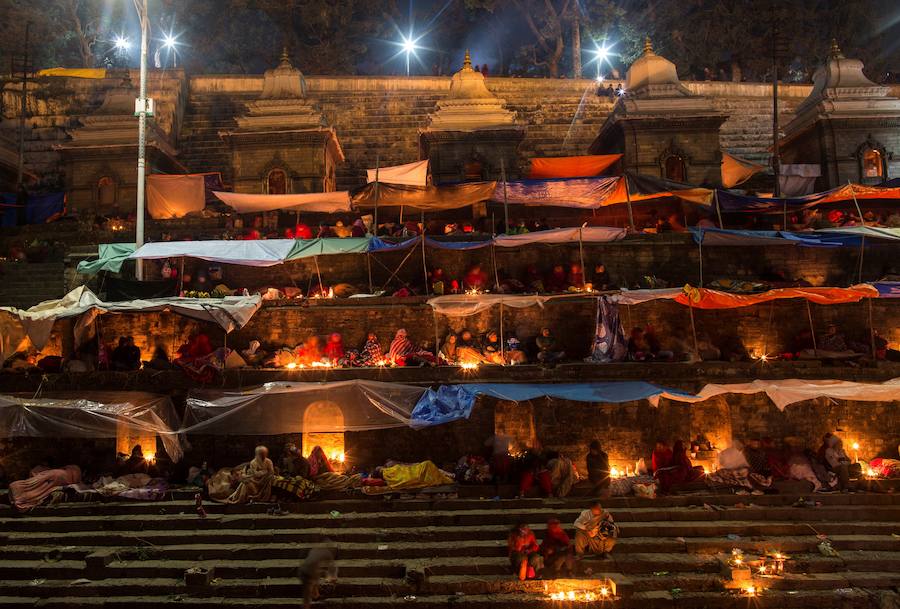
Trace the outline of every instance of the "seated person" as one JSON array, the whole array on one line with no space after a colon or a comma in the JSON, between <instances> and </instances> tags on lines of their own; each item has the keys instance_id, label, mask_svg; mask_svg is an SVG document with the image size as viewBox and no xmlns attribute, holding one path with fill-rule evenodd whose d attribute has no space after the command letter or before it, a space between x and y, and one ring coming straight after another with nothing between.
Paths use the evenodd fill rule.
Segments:
<instances>
[{"instance_id":1,"label":"seated person","mask_svg":"<svg viewBox=\"0 0 900 609\"><path fill-rule=\"evenodd\" d=\"M703 471L702 467L694 467L687 453L687 449L682 440L677 440L674 445L672 452L673 454L671 463L668 467L659 469L655 471L654 475L660 483L660 487L663 492L670 492L675 487L689 484L698 480L703 476Z\"/></svg>"},{"instance_id":2,"label":"seated person","mask_svg":"<svg viewBox=\"0 0 900 609\"><path fill-rule=\"evenodd\" d=\"M540 547L540 551L544 562L545 568L557 576L565 574L571 576L575 573L574 547L569 537L563 529L558 519L552 518L547 521L547 529Z\"/></svg>"},{"instance_id":3,"label":"seated person","mask_svg":"<svg viewBox=\"0 0 900 609\"><path fill-rule=\"evenodd\" d=\"M359 352L359 356L357 365L363 367L379 366L384 365L385 361L383 351L377 336L374 332L368 332L366 340Z\"/></svg>"},{"instance_id":4,"label":"seated person","mask_svg":"<svg viewBox=\"0 0 900 609\"><path fill-rule=\"evenodd\" d=\"M514 336L507 338L506 360L509 365L521 365L527 363L527 355L521 348L521 344L518 338Z\"/></svg>"},{"instance_id":5,"label":"seated person","mask_svg":"<svg viewBox=\"0 0 900 609\"><path fill-rule=\"evenodd\" d=\"M561 264L556 264L544 280L544 287L546 292L553 293L565 292L568 289L567 276L564 266Z\"/></svg>"},{"instance_id":6,"label":"seated person","mask_svg":"<svg viewBox=\"0 0 900 609\"><path fill-rule=\"evenodd\" d=\"M670 350L664 350L662 346L661 342L652 326L647 326L644 336L653 358L657 360L670 361L674 361L674 353Z\"/></svg>"},{"instance_id":7,"label":"seated person","mask_svg":"<svg viewBox=\"0 0 900 609\"><path fill-rule=\"evenodd\" d=\"M148 474L149 470L149 464L143 453L141 445L135 445L132 450L130 456L119 464L116 469L116 475L119 476L131 474Z\"/></svg>"},{"instance_id":8,"label":"seated person","mask_svg":"<svg viewBox=\"0 0 900 609\"><path fill-rule=\"evenodd\" d=\"M305 478L309 478L310 474L310 464L308 460L303 457L296 445L292 443L287 443L284 448L280 472L282 476L291 478L299 476Z\"/></svg>"},{"instance_id":9,"label":"seated person","mask_svg":"<svg viewBox=\"0 0 900 609\"><path fill-rule=\"evenodd\" d=\"M485 291L488 286L488 277L487 273L483 271L480 264L476 263L469 267L463 279L463 288L468 291L471 290L476 290L480 292Z\"/></svg>"},{"instance_id":10,"label":"seated person","mask_svg":"<svg viewBox=\"0 0 900 609\"><path fill-rule=\"evenodd\" d=\"M510 532L508 538L508 554L511 565L519 580L534 579L543 568L543 562L535 536L527 524L519 523Z\"/></svg>"},{"instance_id":11,"label":"seated person","mask_svg":"<svg viewBox=\"0 0 900 609\"><path fill-rule=\"evenodd\" d=\"M308 366L321 361L323 356L320 348L318 336L312 335L305 340L302 346L298 346L295 351L296 363Z\"/></svg>"},{"instance_id":12,"label":"seated person","mask_svg":"<svg viewBox=\"0 0 900 609\"><path fill-rule=\"evenodd\" d=\"M416 347L408 337L406 330L401 328L396 332L395 337L390 346L387 359L390 365L397 366L411 367L433 365L436 363L434 354L421 346Z\"/></svg>"},{"instance_id":13,"label":"seated person","mask_svg":"<svg viewBox=\"0 0 900 609\"><path fill-rule=\"evenodd\" d=\"M567 289L575 289L579 290L584 288L585 284L584 276L584 272L580 264L576 263L572 263L569 271L566 277Z\"/></svg>"},{"instance_id":14,"label":"seated person","mask_svg":"<svg viewBox=\"0 0 900 609\"><path fill-rule=\"evenodd\" d=\"M548 327L543 327L539 336L535 340L538 351L537 358L540 363L546 365L551 365L562 360L565 356L565 352L559 349L558 343Z\"/></svg>"},{"instance_id":15,"label":"seated person","mask_svg":"<svg viewBox=\"0 0 900 609\"><path fill-rule=\"evenodd\" d=\"M483 344L483 353L487 363L501 365L505 364L502 350L502 346L496 332L490 331L485 336L485 340Z\"/></svg>"},{"instance_id":16,"label":"seated person","mask_svg":"<svg viewBox=\"0 0 900 609\"><path fill-rule=\"evenodd\" d=\"M161 342L158 342L155 347L153 357L149 361L144 364L145 368L156 370L167 370L172 368L172 364L170 363L165 345Z\"/></svg>"},{"instance_id":17,"label":"seated person","mask_svg":"<svg viewBox=\"0 0 900 609\"><path fill-rule=\"evenodd\" d=\"M750 356L740 337L735 333L726 333L719 341L721 352L721 359L724 361L736 362L741 361L750 361Z\"/></svg>"},{"instance_id":18,"label":"seated person","mask_svg":"<svg viewBox=\"0 0 900 609\"><path fill-rule=\"evenodd\" d=\"M760 475L767 476L770 474L766 452L762 447L760 439L749 439L744 449L743 454L752 472Z\"/></svg>"},{"instance_id":19,"label":"seated person","mask_svg":"<svg viewBox=\"0 0 900 609\"><path fill-rule=\"evenodd\" d=\"M609 493L610 479L610 468L608 454L603 450L599 441L595 440L589 444L589 451L586 458L588 477L593 486L593 490L596 496L607 496Z\"/></svg>"},{"instance_id":20,"label":"seated person","mask_svg":"<svg viewBox=\"0 0 900 609\"><path fill-rule=\"evenodd\" d=\"M594 273L592 280L593 289L597 291L605 291L615 289L604 263L598 262L595 266Z\"/></svg>"},{"instance_id":21,"label":"seated person","mask_svg":"<svg viewBox=\"0 0 900 609\"><path fill-rule=\"evenodd\" d=\"M543 293L546 291L545 284L540 272L537 267L538 266L532 264L527 267L524 284L527 291L535 293Z\"/></svg>"},{"instance_id":22,"label":"seated person","mask_svg":"<svg viewBox=\"0 0 900 609\"><path fill-rule=\"evenodd\" d=\"M672 464L673 454L672 450L665 441L661 439L657 439L655 445L651 458L651 474L655 474L658 470L669 468Z\"/></svg>"},{"instance_id":23,"label":"seated person","mask_svg":"<svg viewBox=\"0 0 900 609\"><path fill-rule=\"evenodd\" d=\"M645 361L649 361L653 359L650 344L647 342L644 330L640 327L636 327L632 329L627 345L628 360L638 362Z\"/></svg>"},{"instance_id":24,"label":"seated person","mask_svg":"<svg viewBox=\"0 0 900 609\"><path fill-rule=\"evenodd\" d=\"M451 332L447 336L440 350L439 357L439 363L444 365L455 366L459 364L459 352L457 344L458 339L456 334Z\"/></svg>"},{"instance_id":25,"label":"seated person","mask_svg":"<svg viewBox=\"0 0 900 609\"><path fill-rule=\"evenodd\" d=\"M857 464L854 468L852 461L843 449L842 441L837 435L831 435L827 440L827 447L824 453L825 461L829 470L833 472L837 477L839 490L846 491L850 489L850 482L851 468L857 471L853 472L858 475L860 467Z\"/></svg>"},{"instance_id":26,"label":"seated person","mask_svg":"<svg viewBox=\"0 0 900 609\"><path fill-rule=\"evenodd\" d=\"M270 500L275 476L273 463L268 457L268 449L264 446L258 446L255 450L255 458L248 463L231 469L227 468L218 472L209 480L208 489L209 494L212 499L223 503L242 504L253 502L266 502Z\"/></svg>"},{"instance_id":27,"label":"seated person","mask_svg":"<svg viewBox=\"0 0 900 609\"><path fill-rule=\"evenodd\" d=\"M129 336L119 338L118 346L113 351L111 357L111 362L113 370L124 371L132 371L139 370L141 366L141 360L140 349L135 346L133 337Z\"/></svg>"},{"instance_id":28,"label":"seated person","mask_svg":"<svg viewBox=\"0 0 900 609\"><path fill-rule=\"evenodd\" d=\"M459 336L457 343L458 362L462 363L487 363L488 361L484 354L479 340L468 330L463 330Z\"/></svg>"},{"instance_id":29,"label":"seated person","mask_svg":"<svg viewBox=\"0 0 900 609\"><path fill-rule=\"evenodd\" d=\"M341 333L332 333L326 343L323 353L323 358L333 366L337 366L345 358L345 351L343 344Z\"/></svg>"},{"instance_id":30,"label":"seated person","mask_svg":"<svg viewBox=\"0 0 900 609\"><path fill-rule=\"evenodd\" d=\"M525 497L530 490L537 484L543 497L548 497L553 495L552 478L543 454L539 450L529 449L526 450L521 462L520 480L519 497Z\"/></svg>"},{"instance_id":31,"label":"seated person","mask_svg":"<svg viewBox=\"0 0 900 609\"><path fill-rule=\"evenodd\" d=\"M610 553L615 546L618 535L618 528L615 524L612 516L608 511L604 510L599 502L593 502L589 508L581 512L573 524L576 530L575 537L575 549L576 557L583 557L587 551L598 556L603 559L608 559Z\"/></svg>"}]
</instances>

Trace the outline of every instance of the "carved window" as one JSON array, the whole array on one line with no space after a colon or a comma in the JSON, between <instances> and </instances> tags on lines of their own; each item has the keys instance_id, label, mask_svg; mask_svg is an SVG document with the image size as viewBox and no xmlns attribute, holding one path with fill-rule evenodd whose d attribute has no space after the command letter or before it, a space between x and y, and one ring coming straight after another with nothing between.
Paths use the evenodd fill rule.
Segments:
<instances>
[{"instance_id":1,"label":"carved window","mask_svg":"<svg viewBox=\"0 0 900 609\"><path fill-rule=\"evenodd\" d=\"M270 171L269 172L266 179L266 193L272 195L276 195L287 194L287 184L288 180L286 172L282 169L275 168Z\"/></svg>"},{"instance_id":2,"label":"carved window","mask_svg":"<svg viewBox=\"0 0 900 609\"><path fill-rule=\"evenodd\" d=\"M663 164L664 176L666 179L678 182L686 182L686 168L684 160L682 156L678 154L671 154L666 157Z\"/></svg>"},{"instance_id":3,"label":"carved window","mask_svg":"<svg viewBox=\"0 0 900 609\"><path fill-rule=\"evenodd\" d=\"M878 150L873 148L867 148L862 155L862 177L866 179L879 179L884 177L884 166L882 153Z\"/></svg>"},{"instance_id":4,"label":"carved window","mask_svg":"<svg viewBox=\"0 0 900 609\"><path fill-rule=\"evenodd\" d=\"M107 176L103 176L98 180L97 187L97 198L99 206L111 206L116 203L117 195L117 185L115 180L111 177Z\"/></svg>"}]
</instances>

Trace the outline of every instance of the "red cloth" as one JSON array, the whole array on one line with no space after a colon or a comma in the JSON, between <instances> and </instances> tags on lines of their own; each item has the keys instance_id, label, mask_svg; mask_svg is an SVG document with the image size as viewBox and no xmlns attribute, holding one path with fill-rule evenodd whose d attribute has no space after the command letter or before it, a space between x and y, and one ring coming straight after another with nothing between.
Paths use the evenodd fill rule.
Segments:
<instances>
[{"instance_id":1,"label":"red cloth","mask_svg":"<svg viewBox=\"0 0 900 609\"><path fill-rule=\"evenodd\" d=\"M530 554L539 550L535 535L529 528L526 533L522 534L517 530L510 533L508 540L508 550L510 556L514 553Z\"/></svg>"},{"instance_id":2,"label":"red cloth","mask_svg":"<svg viewBox=\"0 0 900 609\"><path fill-rule=\"evenodd\" d=\"M178 353L180 358L188 358L191 360L211 354L213 350L208 336L204 334L198 334L179 348Z\"/></svg>"},{"instance_id":3,"label":"red cloth","mask_svg":"<svg viewBox=\"0 0 900 609\"><path fill-rule=\"evenodd\" d=\"M654 450L652 454L652 459L651 461L652 473L662 468L668 467L672 464L673 452L668 447L661 451Z\"/></svg>"},{"instance_id":4,"label":"red cloth","mask_svg":"<svg viewBox=\"0 0 900 609\"><path fill-rule=\"evenodd\" d=\"M54 491L65 486L81 482L81 469L75 465L70 465L64 468L44 470L25 480L10 482L9 487L10 502L18 511L27 511L39 505Z\"/></svg>"},{"instance_id":5,"label":"red cloth","mask_svg":"<svg viewBox=\"0 0 900 609\"><path fill-rule=\"evenodd\" d=\"M534 485L536 481L544 496L548 496L552 495L552 480L549 471L543 470L536 474L531 471L526 471L521 474L520 483L520 495L524 496Z\"/></svg>"},{"instance_id":6,"label":"red cloth","mask_svg":"<svg viewBox=\"0 0 900 609\"><path fill-rule=\"evenodd\" d=\"M673 486L687 484L698 480L703 474L702 470L693 468L692 463L682 442L678 440L673 447L673 455L671 465L668 469L659 470L655 474L660 483L661 489L665 492L669 491Z\"/></svg>"},{"instance_id":7,"label":"red cloth","mask_svg":"<svg viewBox=\"0 0 900 609\"><path fill-rule=\"evenodd\" d=\"M464 287L467 289L474 289L481 290L485 288L487 284L488 278L487 274L479 268L480 269L473 269L466 273L464 277Z\"/></svg>"},{"instance_id":8,"label":"red cloth","mask_svg":"<svg viewBox=\"0 0 900 609\"><path fill-rule=\"evenodd\" d=\"M310 478L312 479L321 474L334 471L324 451L320 446L314 447L307 460L309 461L310 467Z\"/></svg>"},{"instance_id":9,"label":"red cloth","mask_svg":"<svg viewBox=\"0 0 900 609\"><path fill-rule=\"evenodd\" d=\"M344 357L345 353L341 336L338 334L332 334L324 349L324 355L326 359L333 360L339 360Z\"/></svg>"},{"instance_id":10,"label":"red cloth","mask_svg":"<svg viewBox=\"0 0 900 609\"><path fill-rule=\"evenodd\" d=\"M312 231L310 227L303 223L297 223L294 229L294 239L312 239L313 237Z\"/></svg>"},{"instance_id":11,"label":"red cloth","mask_svg":"<svg viewBox=\"0 0 900 609\"><path fill-rule=\"evenodd\" d=\"M546 557L564 550L570 545L571 541L569 537L559 524L554 525L548 525L546 533L540 548L541 553Z\"/></svg>"}]
</instances>

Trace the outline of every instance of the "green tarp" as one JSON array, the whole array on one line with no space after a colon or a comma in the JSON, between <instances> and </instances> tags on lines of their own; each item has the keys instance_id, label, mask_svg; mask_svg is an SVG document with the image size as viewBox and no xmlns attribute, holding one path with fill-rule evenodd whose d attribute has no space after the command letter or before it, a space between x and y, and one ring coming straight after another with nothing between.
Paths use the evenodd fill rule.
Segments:
<instances>
[{"instance_id":1,"label":"green tarp","mask_svg":"<svg viewBox=\"0 0 900 609\"><path fill-rule=\"evenodd\" d=\"M99 244L98 250L99 258L94 260L86 260L79 262L76 272L87 275L94 275L101 271L120 272L122 265L129 256L135 251L136 247L135 243L113 243L109 244Z\"/></svg>"}]
</instances>

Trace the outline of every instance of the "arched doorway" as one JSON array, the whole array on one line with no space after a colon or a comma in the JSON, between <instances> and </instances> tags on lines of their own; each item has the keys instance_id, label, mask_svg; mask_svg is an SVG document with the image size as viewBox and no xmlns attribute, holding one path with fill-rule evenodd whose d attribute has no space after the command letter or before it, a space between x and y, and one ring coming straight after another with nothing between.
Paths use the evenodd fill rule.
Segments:
<instances>
[{"instance_id":1,"label":"arched doorway","mask_svg":"<svg viewBox=\"0 0 900 609\"><path fill-rule=\"evenodd\" d=\"M665 158L664 166L665 176L666 179L678 182L686 182L686 170L684 160L679 154L672 154Z\"/></svg>"},{"instance_id":2,"label":"arched doorway","mask_svg":"<svg viewBox=\"0 0 900 609\"><path fill-rule=\"evenodd\" d=\"M878 150L873 148L869 148L864 151L862 157L862 176L865 181L880 181L884 176L884 166L882 153Z\"/></svg>"},{"instance_id":3,"label":"arched doorway","mask_svg":"<svg viewBox=\"0 0 900 609\"><path fill-rule=\"evenodd\" d=\"M266 185L266 190L268 195L282 195L287 193L287 173L282 169L277 168L272 170L267 174Z\"/></svg>"},{"instance_id":4,"label":"arched doorway","mask_svg":"<svg viewBox=\"0 0 900 609\"><path fill-rule=\"evenodd\" d=\"M303 416L302 453L307 457L316 446L320 446L327 457L333 461L343 461L345 449L344 444L344 418L341 408L337 403L325 400L314 402L307 407Z\"/></svg>"},{"instance_id":5,"label":"arched doorway","mask_svg":"<svg viewBox=\"0 0 900 609\"><path fill-rule=\"evenodd\" d=\"M116 203L117 195L117 185L114 179L109 176L102 176L97 183L97 198L99 206L111 206Z\"/></svg>"}]
</instances>

